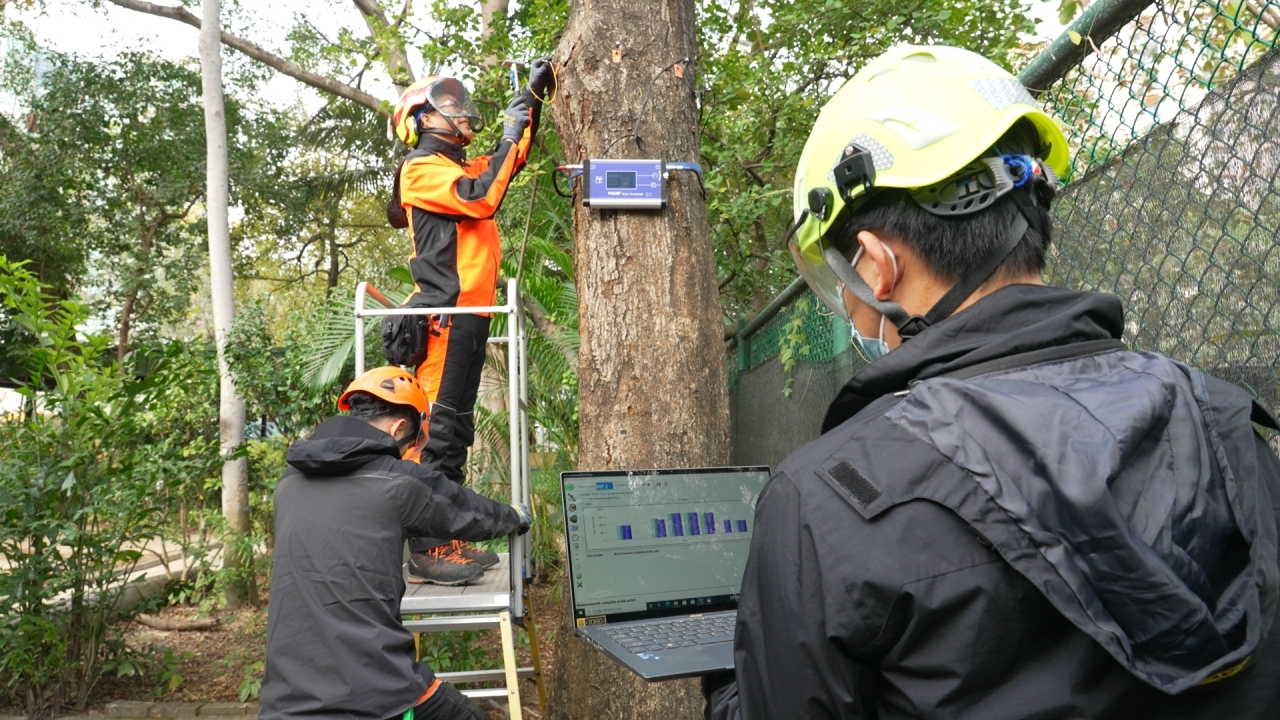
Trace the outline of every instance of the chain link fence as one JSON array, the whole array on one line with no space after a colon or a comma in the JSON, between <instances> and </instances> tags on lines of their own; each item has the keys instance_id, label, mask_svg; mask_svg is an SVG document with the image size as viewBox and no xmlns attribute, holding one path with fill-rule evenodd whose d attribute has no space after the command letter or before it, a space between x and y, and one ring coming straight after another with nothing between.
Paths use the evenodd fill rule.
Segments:
<instances>
[{"instance_id":1,"label":"chain link fence","mask_svg":"<svg viewBox=\"0 0 1280 720\"><path fill-rule=\"evenodd\" d=\"M1225 2L1178 0L1148 5L1108 39L1091 38L1092 14L1074 23L1064 42L1089 45L1085 58L1048 82L1040 100L1066 127L1073 151L1072 169L1055 205L1056 239L1046 279L1049 284L1118 294L1127 308L1125 340L1134 349L1158 351L1249 389L1268 409L1280 406L1280 249L1280 49L1276 49L1280 0ZM849 348L847 324L831 317L811 293L794 288L779 298L777 314L749 323L729 345L734 463L775 465L794 449L815 438L827 404L861 365Z\"/></svg>"}]
</instances>

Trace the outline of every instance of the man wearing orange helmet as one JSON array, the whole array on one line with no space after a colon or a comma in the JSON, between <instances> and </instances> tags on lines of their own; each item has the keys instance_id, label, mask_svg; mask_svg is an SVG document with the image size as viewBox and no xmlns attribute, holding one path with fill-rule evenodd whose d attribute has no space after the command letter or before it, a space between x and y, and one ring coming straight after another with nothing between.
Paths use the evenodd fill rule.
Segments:
<instances>
[{"instance_id":1,"label":"man wearing orange helmet","mask_svg":"<svg viewBox=\"0 0 1280 720\"><path fill-rule=\"evenodd\" d=\"M416 662L414 639L400 621L400 601L406 588L401 571L402 548L407 536L426 535L482 540L528 531L529 515L525 507L498 503L459 486L427 467L402 459L422 446L429 403L414 376L394 366L368 370L346 389L337 405L351 414L329 419L317 427L310 439L289 446L287 468L275 492L275 540L265 668L259 714L261 720L291 720L322 715L371 720L481 720L487 716L452 686L437 679L429 666ZM451 575L441 577L460 584L483 574L474 564L454 563Z\"/></svg>"},{"instance_id":2,"label":"man wearing orange helmet","mask_svg":"<svg viewBox=\"0 0 1280 720\"><path fill-rule=\"evenodd\" d=\"M419 81L404 92L390 119L397 137L414 150L401 162L387 216L393 226L409 229L414 251L409 264L416 290L405 304L418 307L480 307L494 305L501 251L495 216L513 179L526 162L538 127L542 102L555 83L549 60L534 62L528 85L506 109L502 138L491 152L468 160L466 151L482 121L466 87L458 79L432 76ZM459 483L465 482L464 466L474 438L474 411L487 345L491 315L479 313L433 316L427 320L425 358L412 360L418 365L417 376L431 404L430 430L419 460ZM445 567L436 556L446 541L416 537L411 541L410 582L439 582L435 570ZM451 548L465 559L489 568L497 564L497 555L455 542ZM389 358L394 362L410 364L408 359Z\"/></svg>"}]
</instances>

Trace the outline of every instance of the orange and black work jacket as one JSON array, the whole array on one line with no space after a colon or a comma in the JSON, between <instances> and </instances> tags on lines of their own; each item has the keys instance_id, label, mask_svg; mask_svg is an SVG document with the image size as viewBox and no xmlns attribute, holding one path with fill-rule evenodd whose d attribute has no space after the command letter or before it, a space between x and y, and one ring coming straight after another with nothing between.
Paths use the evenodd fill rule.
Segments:
<instances>
[{"instance_id":1,"label":"orange and black work jacket","mask_svg":"<svg viewBox=\"0 0 1280 720\"><path fill-rule=\"evenodd\" d=\"M415 254L410 259L410 269L417 288L410 304L420 307L493 306L501 254L499 235L494 217L503 200L511 180L526 163L533 138L532 126L517 144L503 139L492 153L467 161L464 148L429 135L423 136L418 145L401 166L399 178L400 200L407 217Z\"/></svg>"}]
</instances>

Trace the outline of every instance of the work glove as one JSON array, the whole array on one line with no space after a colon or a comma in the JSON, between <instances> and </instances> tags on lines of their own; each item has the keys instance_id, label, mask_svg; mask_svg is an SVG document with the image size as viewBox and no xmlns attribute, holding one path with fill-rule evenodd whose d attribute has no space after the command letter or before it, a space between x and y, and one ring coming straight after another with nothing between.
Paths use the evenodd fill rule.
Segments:
<instances>
[{"instance_id":1,"label":"work glove","mask_svg":"<svg viewBox=\"0 0 1280 720\"><path fill-rule=\"evenodd\" d=\"M504 111L504 125L503 138L518 144L522 138L531 121L529 108L523 101L517 100Z\"/></svg>"},{"instance_id":2,"label":"work glove","mask_svg":"<svg viewBox=\"0 0 1280 720\"><path fill-rule=\"evenodd\" d=\"M528 506L522 503L512 503L511 506L516 512L519 520L519 525L517 531L517 535L524 535L529 532L531 524L531 516Z\"/></svg>"},{"instance_id":3,"label":"work glove","mask_svg":"<svg viewBox=\"0 0 1280 720\"><path fill-rule=\"evenodd\" d=\"M556 81L550 58L543 58L533 62L530 74L528 86L533 92L537 100L545 101L556 92Z\"/></svg>"}]
</instances>

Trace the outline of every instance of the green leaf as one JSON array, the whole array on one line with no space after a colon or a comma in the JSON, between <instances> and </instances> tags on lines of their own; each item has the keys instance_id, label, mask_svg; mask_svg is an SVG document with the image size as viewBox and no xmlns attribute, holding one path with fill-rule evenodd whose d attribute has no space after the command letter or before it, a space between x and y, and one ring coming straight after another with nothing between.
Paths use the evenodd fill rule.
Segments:
<instances>
[{"instance_id":1,"label":"green leaf","mask_svg":"<svg viewBox=\"0 0 1280 720\"><path fill-rule=\"evenodd\" d=\"M1065 25L1069 23L1078 15L1082 8L1080 0L1062 0L1060 6L1058 19L1061 24ZM1080 40L1072 40L1078 45Z\"/></svg>"},{"instance_id":2,"label":"green leaf","mask_svg":"<svg viewBox=\"0 0 1280 720\"><path fill-rule=\"evenodd\" d=\"M1069 38L1073 44L1080 45L1083 40L1083 36L1079 33L1075 31L1068 31L1067 34Z\"/></svg>"},{"instance_id":3,"label":"green leaf","mask_svg":"<svg viewBox=\"0 0 1280 720\"><path fill-rule=\"evenodd\" d=\"M413 285L414 281L411 273L405 266L398 266L390 269L386 273L389 278L408 285Z\"/></svg>"},{"instance_id":4,"label":"green leaf","mask_svg":"<svg viewBox=\"0 0 1280 720\"><path fill-rule=\"evenodd\" d=\"M69 491L75 484L76 480L74 471L68 472L68 473L61 486L61 491Z\"/></svg>"},{"instance_id":5,"label":"green leaf","mask_svg":"<svg viewBox=\"0 0 1280 720\"><path fill-rule=\"evenodd\" d=\"M141 551L129 549L130 550L121 550L115 554L114 559L116 563L136 562L142 555Z\"/></svg>"}]
</instances>

